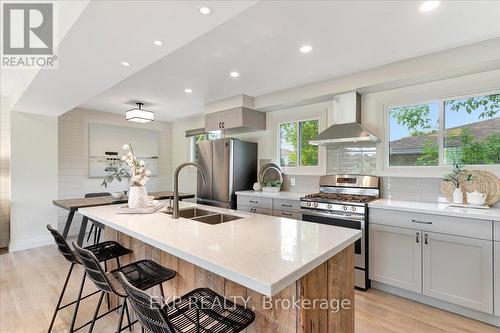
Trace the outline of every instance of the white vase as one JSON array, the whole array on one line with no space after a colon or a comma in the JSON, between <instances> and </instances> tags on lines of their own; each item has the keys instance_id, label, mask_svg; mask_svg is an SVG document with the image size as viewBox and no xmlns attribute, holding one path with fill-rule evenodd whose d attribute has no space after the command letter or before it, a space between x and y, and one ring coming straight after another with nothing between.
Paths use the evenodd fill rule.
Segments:
<instances>
[{"instance_id":1,"label":"white vase","mask_svg":"<svg viewBox=\"0 0 500 333\"><path fill-rule=\"evenodd\" d=\"M463 204L464 200L463 195L463 193L461 189L457 187L454 191L453 194L453 203L456 204Z\"/></svg>"},{"instance_id":2,"label":"white vase","mask_svg":"<svg viewBox=\"0 0 500 333\"><path fill-rule=\"evenodd\" d=\"M128 207L132 209L139 208L147 208L148 206L149 200L146 187L144 186L131 186L129 191L128 194Z\"/></svg>"}]
</instances>

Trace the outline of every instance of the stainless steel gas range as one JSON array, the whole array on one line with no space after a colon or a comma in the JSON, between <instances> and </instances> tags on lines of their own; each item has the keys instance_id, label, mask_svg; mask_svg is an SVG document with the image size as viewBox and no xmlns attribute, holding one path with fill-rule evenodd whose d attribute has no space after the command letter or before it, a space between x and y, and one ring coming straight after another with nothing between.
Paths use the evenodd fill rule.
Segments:
<instances>
[{"instance_id":1,"label":"stainless steel gas range","mask_svg":"<svg viewBox=\"0 0 500 333\"><path fill-rule=\"evenodd\" d=\"M368 202L375 200L379 198L379 178L375 176L357 175L330 175L320 177L320 192L307 195L300 200L300 204L303 221L314 222L361 230L362 232L362 238L355 243L355 284L357 288L365 289L369 288L368 273Z\"/></svg>"}]
</instances>

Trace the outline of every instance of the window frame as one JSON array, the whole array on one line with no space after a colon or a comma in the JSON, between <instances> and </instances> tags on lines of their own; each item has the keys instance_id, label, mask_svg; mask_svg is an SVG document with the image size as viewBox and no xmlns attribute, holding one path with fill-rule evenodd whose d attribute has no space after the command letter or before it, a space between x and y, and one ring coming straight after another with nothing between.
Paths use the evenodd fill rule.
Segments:
<instances>
[{"instance_id":1,"label":"window frame","mask_svg":"<svg viewBox=\"0 0 500 333\"><path fill-rule=\"evenodd\" d=\"M445 122L445 104L447 101L454 100L471 98L480 96L484 96L496 94L500 94L500 90L490 90L458 95L451 95L426 101L415 102L403 104L390 104L385 106L384 111L384 131L385 135L384 142L384 161L383 168L388 171L401 170L407 171L411 170L420 171L431 170L436 171L440 171L444 169L448 169L452 166L444 163L444 156ZM438 165L434 166L419 166L415 165L409 166L392 166L389 164L390 158L390 117L389 112L391 108L428 104L432 103L438 103L438 134L437 138L438 142ZM464 164L464 168L473 168L485 170L492 170L500 167L500 164Z\"/></svg>"},{"instance_id":2,"label":"window frame","mask_svg":"<svg viewBox=\"0 0 500 333\"><path fill-rule=\"evenodd\" d=\"M317 161L317 165L302 165L301 160L302 155L301 150L302 137L301 128L302 128L301 123L311 121L318 121L318 135L320 131L321 133L320 124L321 122L318 116L315 118L311 118L300 120L285 121L279 122L277 127L278 131L277 135L278 139L278 165L282 168L290 169L295 168L318 168L320 165L320 151L318 146L317 156L318 155ZM286 124L291 123L297 123L297 166L281 166L281 125Z\"/></svg>"}]
</instances>

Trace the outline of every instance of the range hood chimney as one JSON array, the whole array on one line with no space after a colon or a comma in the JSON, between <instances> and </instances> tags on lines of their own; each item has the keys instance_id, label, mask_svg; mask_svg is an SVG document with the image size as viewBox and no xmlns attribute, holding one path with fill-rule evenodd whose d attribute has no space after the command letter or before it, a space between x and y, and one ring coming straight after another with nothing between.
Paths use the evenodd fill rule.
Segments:
<instances>
[{"instance_id":1,"label":"range hood chimney","mask_svg":"<svg viewBox=\"0 0 500 333\"><path fill-rule=\"evenodd\" d=\"M314 139L309 141L309 144L316 145L325 145L334 143L370 141L371 142L379 142L378 138L361 125L361 95L355 92L334 96L334 124L322 132Z\"/></svg>"}]
</instances>

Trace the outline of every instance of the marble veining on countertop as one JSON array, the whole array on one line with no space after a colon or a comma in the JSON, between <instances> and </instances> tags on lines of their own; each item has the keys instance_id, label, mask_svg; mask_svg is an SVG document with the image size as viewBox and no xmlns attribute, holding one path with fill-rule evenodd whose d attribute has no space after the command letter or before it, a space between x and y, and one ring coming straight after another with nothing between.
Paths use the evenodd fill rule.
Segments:
<instances>
[{"instance_id":1,"label":"marble veining on countertop","mask_svg":"<svg viewBox=\"0 0 500 333\"><path fill-rule=\"evenodd\" d=\"M293 283L309 272L353 243L361 237L361 231L357 230L278 217L250 213L188 203L182 201L179 208L201 207L207 210L240 216L241 219L214 225L207 224L183 218L175 219L161 211L151 214L117 214L118 209L123 205L102 206L80 209L80 213L109 227L237 283L267 296L271 296Z\"/></svg>"},{"instance_id":2,"label":"marble veining on countertop","mask_svg":"<svg viewBox=\"0 0 500 333\"><path fill-rule=\"evenodd\" d=\"M447 203L439 203L395 200L387 199L380 199L369 203L369 207L373 208L394 210L403 211L423 213L442 215L478 219L498 221L500 222L500 207L496 206L485 209L464 208L458 207L452 207Z\"/></svg>"},{"instance_id":3,"label":"marble veining on countertop","mask_svg":"<svg viewBox=\"0 0 500 333\"><path fill-rule=\"evenodd\" d=\"M267 192L259 191L247 190L245 191L238 191L234 193L237 195L241 195L257 197L266 197L279 199L296 200L300 200L300 198L305 196L306 194L307 193L293 192L284 191L276 192Z\"/></svg>"}]
</instances>

